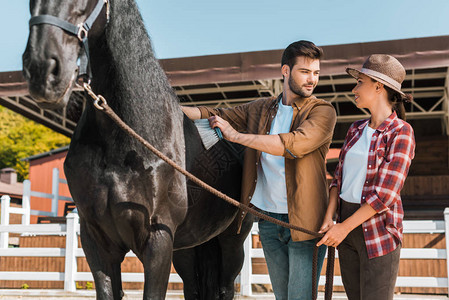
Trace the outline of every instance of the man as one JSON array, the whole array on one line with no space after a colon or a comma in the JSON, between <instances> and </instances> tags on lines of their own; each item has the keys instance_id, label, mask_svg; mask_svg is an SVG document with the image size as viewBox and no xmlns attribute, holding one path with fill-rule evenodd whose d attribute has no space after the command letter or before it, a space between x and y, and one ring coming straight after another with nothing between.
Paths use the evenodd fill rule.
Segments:
<instances>
[{"instance_id":1,"label":"man","mask_svg":"<svg viewBox=\"0 0 449 300\"><path fill-rule=\"evenodd\" d=\"M242 188L242 203L254 205L258 210L277 219L315 231L319 231L327 206L328 198L325 165L325 158L329 148L336 120L336 114L332 105L311 95L318 82L322 50L309 41L299 41L293 43L286 48L282 56L281 71L283 78L283 93L276 98L261 99L229 109L213 109L205 107L183 107L184 112L190 119L208 118L212 127L219 127L225 139L248 147L245 153ZM274 293L277 300L312 299L312 259L314 246L319 240L307 234L290 230L266 221L259 220L259 232ZM323 262L326 248L320 246L318 273L319 275ZM245 212L239 216L243 219Z\"/></svg>"}]
</instances>

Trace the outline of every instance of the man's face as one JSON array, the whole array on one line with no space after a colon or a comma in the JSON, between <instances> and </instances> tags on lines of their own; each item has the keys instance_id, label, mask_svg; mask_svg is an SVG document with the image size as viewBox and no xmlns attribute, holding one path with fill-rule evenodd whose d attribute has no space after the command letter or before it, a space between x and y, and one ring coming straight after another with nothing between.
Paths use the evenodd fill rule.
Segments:
<instances>
[{"instance_id":1,"label":"man's face","mask_svg":"<svg viewBox=\"0 0 449 300\"><path fill-rule=\"evenodd\" d=\"M286 65L283 66L283 72L285 79L283 80L287 80L289 89L295 94L301 97L310 97L319 80L320 62L318 59L313 59L301 56L296 58L296 62L292 69L291 69ZM284 73L284 68L286 67L288 71L287 73Z\"/></svg>"}]
</instances>

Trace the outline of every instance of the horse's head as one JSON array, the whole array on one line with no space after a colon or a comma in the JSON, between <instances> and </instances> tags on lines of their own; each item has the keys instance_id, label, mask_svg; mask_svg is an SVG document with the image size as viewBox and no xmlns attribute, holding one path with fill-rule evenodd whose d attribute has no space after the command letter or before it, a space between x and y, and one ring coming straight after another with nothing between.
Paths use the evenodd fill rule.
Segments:
<instances>
[{"instance_id":1,"label":"horse's head","mask_svg":"<svg viewBox=\"0 0 449 300\"><path fill-rule=\"evenodd\" d=\"M100 6L102 18L98 19L106 20L103 8L104 0L79 0L75 1L63 0L51 0L47 1L37 0L30 0L30 10L31 14L29 39L23 57L23 72L28 84L30 94L39 105L44 108L58 108L67 104L78 73L77 61L83 50L82 40L87 38L86 26L82 26L93 12ZM74 32L69 32L71 27ZM95 28L89 34L94 33ZM40 16L45 18L35 17Z\"/></svg>"}]
</instances>

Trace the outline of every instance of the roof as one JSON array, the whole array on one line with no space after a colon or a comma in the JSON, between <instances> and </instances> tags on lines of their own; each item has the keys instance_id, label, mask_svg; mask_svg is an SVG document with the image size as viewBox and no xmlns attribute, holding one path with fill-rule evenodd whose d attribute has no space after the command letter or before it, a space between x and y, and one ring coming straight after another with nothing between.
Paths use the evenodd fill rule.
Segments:
<instances>
[{"instance_id":1,"label":"roof","mask_svg":"<svg viewBox=\"0 0 449 300\"><path fill-rule=\"evenodd\" d=\"M173 86L201 84L215 82L246 81L281 78L280 69L280 63L283 50L262 51L215 55L160 60L161 65L168 76ZM323 46L324 57L321 61L320 75L332 75L345 74L345 67L360 67L369 55L375 53L386 53L395 57L403 64L406 69L435 68L433 67L449 66L449 36L431 37L374 42Z\"/></svg>"},{"instance_id":2,"label":"roof","mask_svg":"<svg viewBox=\"0 0 449 300\"><path fill-rule=\"evenodd\" d=\"M440 131L449 132L449 122L445 108L449 103L446 91L446 80L449 76L449 36L436 36L432 37L324 46L324 57L321 61L320 80L314 92L315 96L331 102L337 110L337 125L359 119L365 118L369 115L367 111L356 107L353 102L352 90L355 80L344 72L346 67L360 67L368 55L375 53L387 53L397 57L407 70L406 78L402 85L404 92L413 94L414 102L406 107L408 120L416 119L441 121L442 126L430 126L440 130L432 134L440 134ZM205 105L217 107L229 107L251 101L258 98L278 95L282 90L282 79L280 73L280 61L283 50L261 51L169 59L164 59L159 61L166 73L182 105ZM21 71L0 73L0 104L67 136L71 135L81 114L84 103L83 92L75 89L65 110L53 111L40 109L29 95ZM345 127L340 132L346 132ZM342 139L338 134L337 140Z\"/></svg>"},{"instance_id":3,"label":"roof","mask_svg":"<svg viewBox=\"0 0 449 300\"><path fill-rule=\"evenodd\" d=\"M223 82L246 81L281 78L280 71L280 62L283 49L279 50L272 50L189 57L158 60L165 71L173 86L202 84L216 82ZM402 63L406 69L432 68L444 66L449 66L449 35L431 37L360 43L323 46L324 57L321 61L320 75L332 75L345 74L345 67L360 67L368 55L375 53L386 53L396 57ZM0 72L0 96L19 96L28 94L27 87L21 71Z\"/></svg>"},{"instance_id":4,"label":"roof","mask_svg":"<svg viewBox=\"0 0 449 300\"><path fill-rule=\"evenodd\" d=\"M26 161L30 161L53 155L59 153L66 151L69 149L69 145L65 146L60 148L54 149L50 151L27 157L22 159L22 160Z\"/></svg>"},{"instance_id":5,"label":"roof","mask_svg":"<svg viewBox=\"0 0 449 300\"><path fill-rule=\"evenodd\" d=\"M23 194L23 183L19 182L18 182L14 184L9 184L2 182L0 182L0 196L3 195L8 195L12 197L13 198L21 198Z\"/></svg>"}]
</instances>

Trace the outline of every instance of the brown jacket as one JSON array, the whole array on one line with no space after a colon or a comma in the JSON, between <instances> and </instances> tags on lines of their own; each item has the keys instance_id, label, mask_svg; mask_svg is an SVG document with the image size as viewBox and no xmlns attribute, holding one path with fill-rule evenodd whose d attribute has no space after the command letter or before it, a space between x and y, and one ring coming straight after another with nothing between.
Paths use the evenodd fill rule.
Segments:
<instances>
[{"instance_id":1,"label":"brown jacket","mask_svg":"<svg viewBox=\"0 0 449 300\"><path fill-rule=\"evenodd\" d=\"M332 104L313 96L305 99L300 109L296 102L292 105L294 110L291 128L289 133L278 134L285 148L283 156L285 157L285 171L289 219L290 223L315 231L319 230L325 214L328 202L328 189L326 179L325 158L330 145L336 120L336 114ZM218 115L229 122L237 131L252 134L269 134L272 121L276 115L281 95L277 98L268 98L255 101L229 109L215 109L204 107L199 107L202 118L207 118L213 115ZM261 152L247 147L245 151L242 185L241 202L248 205L254 192L257 179L257 168L260 161ZM312 240L313 236L297 231L292 231L292 237L294 241ZM242 221L246 213L242 212L240 216Z\"/></svg>"}]
</instances>

